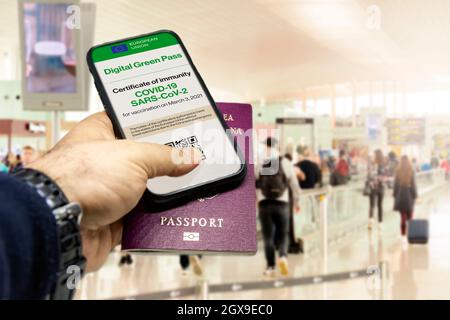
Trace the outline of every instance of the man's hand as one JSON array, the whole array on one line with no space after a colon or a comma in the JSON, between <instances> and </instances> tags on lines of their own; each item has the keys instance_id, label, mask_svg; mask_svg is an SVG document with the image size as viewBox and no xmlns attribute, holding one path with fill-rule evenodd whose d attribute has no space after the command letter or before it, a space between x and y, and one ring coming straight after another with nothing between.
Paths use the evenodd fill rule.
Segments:
<instances>
[{"instance_id":1,"label":"man's hand","mask_svg":"<svg viewBox=\"0 0 450 320\"><path fill-rule=\"evenodd\" d=\"M122 227L121 218L135 207L145 190L147 181L150 177L163 176L178 176L188 173L197 166L201 158L199 152L194 149L177 150L166 146L115 139L111 122L105 113L101 112L88 117L74 128L51 150L41 158L29 165L29 167L45 173L55 181L62 189L71 202L78 202L83 209L83 214L80 227L83 241L83 251L87 261L87 270L91 271L97 269L103 264L111 250L121 241Z\"/></svg>"}]
</instances>

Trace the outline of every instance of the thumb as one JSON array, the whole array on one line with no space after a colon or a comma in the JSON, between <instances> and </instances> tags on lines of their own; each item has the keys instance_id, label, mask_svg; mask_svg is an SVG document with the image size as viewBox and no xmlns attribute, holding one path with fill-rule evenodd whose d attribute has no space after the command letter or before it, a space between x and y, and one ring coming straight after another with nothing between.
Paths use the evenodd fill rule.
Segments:
<instances>
[{"instance_id":1,"label":"thumb","mask_svg":"<svg viewBox=\"0 0 450 320\"><path fill-rule=\"evenodd\" d=\"M201 153L195 148L178 149L163 145L140 142L134 142L123 140L126 144L126 151L129 156L131 161L145 170L149 178L161 176L180 176L188 173L198 166L201 160Z\"/></svg>"}]
</instances>

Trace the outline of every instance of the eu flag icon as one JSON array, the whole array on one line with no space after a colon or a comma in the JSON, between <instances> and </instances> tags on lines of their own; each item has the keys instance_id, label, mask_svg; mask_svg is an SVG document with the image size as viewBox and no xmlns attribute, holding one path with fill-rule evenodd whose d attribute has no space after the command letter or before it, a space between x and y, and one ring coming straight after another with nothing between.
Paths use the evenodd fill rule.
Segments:
<instances>
[{"instance_id":1,"label":"eu flag icon","mask_svg":"<svg viewBox=\"0 0 450 320\"><path fill-rule=\"evenodd\" d=\"M127 44L120 44L122 45L113 46L111 47L112 53L116 54L128 51L128 47Z\"/></svg>"}]
</instances>

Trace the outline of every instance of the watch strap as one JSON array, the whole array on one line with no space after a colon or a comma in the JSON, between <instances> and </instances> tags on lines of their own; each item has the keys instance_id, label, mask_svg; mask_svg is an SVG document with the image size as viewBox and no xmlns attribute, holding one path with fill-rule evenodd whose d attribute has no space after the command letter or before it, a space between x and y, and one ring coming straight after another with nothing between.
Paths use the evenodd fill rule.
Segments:
<instances>
[{"instance_id":1,"label":"watch strap","mask_svg":"<svg viewBox=\"0 0 450 320\"><path fill-rule=\"evenodd\" d=\"M86 260L83 255L81 237L79 229L78 218L81 213L81 207L75 203L70 203L65 206L55 210L54 213L57 218L59 232L60 246L60 266L55 285L49 296L49 300L72 300L81 278L84 274L86 264Z\"/></svg>"},{"instance_id":2,"label":"watch strap","mask_svg":"<svg viewBox=\"0 0 450 320\"><path fill-rule=\"evenodd\" d=\"M38 194L46 200L47 204L52 211L69 203L68 199L66 197L63 192L55 182L50 178L46 175L36 170L32 169L25 168L13 173L13 176L17 177L36 190Z\"/></svg>"}]
</instances>

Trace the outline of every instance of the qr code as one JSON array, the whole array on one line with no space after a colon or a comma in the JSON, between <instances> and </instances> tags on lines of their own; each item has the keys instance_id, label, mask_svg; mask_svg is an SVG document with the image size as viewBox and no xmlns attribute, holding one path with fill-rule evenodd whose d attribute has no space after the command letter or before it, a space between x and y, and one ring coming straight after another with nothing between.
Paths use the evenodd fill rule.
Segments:
<instances>
[{"instance_id":1,"label":"qr code","mask_svg":"<svg viewBox=\"0 0 450 320\"><path fill-rule=\"evenodd\" d=\"M202 148L196 136L191 136L189 137L167 143L165 145L175 148L186 148L191 147L196 148L201 152L202 156L202 160L206 160L206 157Z\"/></svg>"}]
</instances>

